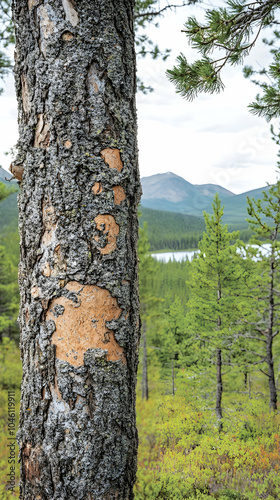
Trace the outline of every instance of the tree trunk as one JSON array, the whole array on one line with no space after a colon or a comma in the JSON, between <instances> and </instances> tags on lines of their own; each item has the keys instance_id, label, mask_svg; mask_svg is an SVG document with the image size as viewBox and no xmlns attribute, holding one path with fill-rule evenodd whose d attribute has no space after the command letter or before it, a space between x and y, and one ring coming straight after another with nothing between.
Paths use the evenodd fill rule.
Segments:
<instances>
[{"instance_id":1,"label":"tree trunk","mask_svg":"<svg viewBox=\"0 0 280 500\"><path fill-rule=\"evenodd\" d=\"M221 406L222 398L223 387L222 380L222 364L221 349L217 349L216 352L216 379L217 383L216 390L216 415L219 422L219 426L221 430L222 426L222 423L220 422L222 418L222 410Z\"/></svg>"},{"instance_id":2,"label":"tree trunk","mask_svg":"<svg viewBox=\"0 0 280 500\"><path fill-rule=\"evenodd\" d=\"M275 274L276 270L274 264L275 262L274 249L272 244L272 253L270 259L270 276L269 299L269 310L268 327L268 331L266 335L266 356L268 368L269 387L270 395L270 408L277 411L277 392L275 380L274 367L273 355L272 348L273 343L274 323L275 310L274 295L274 282Z\"/></svg>"},{"instance_id":3,"label":"tree trunk","mask_svg":"<svg viewBox=\"0 0 280 500\"><path fill-rule=\"evenodd\" d=\"M222 406L221 408L222 398L223 387L222 378L222 352L219 347L216 351L216 414L219 425L219 430L222 431ZM218 275L218 282L217 297L218 303L221 299L222 293L221 289L220 278ZM221 321L221 317L218 317L217 326L218 330L220 330L222 322Z\"/></svg>"},{"instance_id":4,"label":"tree trunk","mask_svg":"<svg viewBox=\"0 0 280 500\"><path fill-rule=\"evenodd\" d=\"M277 410L277 391L275 379L274 368L274 364L272 350L272 337L268 336L266 338L266 352L267 356L266 356L268 368L269 389L270 393L270 408L274 410Z\"/></svg>"},{"instance_id":5,"label":"tree trunk","mask_svg":"<svg viewBox=\"0 0 280 500\"><path fill-rule=\"evenodd\" d=\"M146 324L145 320L143 320L142 331L143 351L143 362L142 383L142 399L148 400L149 396L148 381L148 370L147 353L146 332Z\"/></svg>"},{"instance_id":6,"label":"tree trunk","mask_svg":"<svg viewBox=\"0 0 280 500\"><path fill-rule=\"evenodd\" d=\"M245 371L244 372L244 386L245 390L247 389L248 381L248 374L247 370Z\"/></svg>"},{"instance_id":7,"label":"tree trunk","mask_svg":"<svg viewBox=\"0 0 280 500\"><path fill-rule=\"evenodd\" d=\"M136 470L137 435L135 423L135 391L139 334L139 312L136 245L137 241L137 208L140 192L137 158L135 97L135 63L132 0L61 1L14 0L13 13L16 30L16 62L15 73L19 112L19 133L18 153L13 167L22 186L18 199L21 252L19 279L21 298L20 320L23 373L20 425L18 436L21 464L21 498L25 500L44 499L91 500L132 499Z\"/></svg>"}]
</instances>

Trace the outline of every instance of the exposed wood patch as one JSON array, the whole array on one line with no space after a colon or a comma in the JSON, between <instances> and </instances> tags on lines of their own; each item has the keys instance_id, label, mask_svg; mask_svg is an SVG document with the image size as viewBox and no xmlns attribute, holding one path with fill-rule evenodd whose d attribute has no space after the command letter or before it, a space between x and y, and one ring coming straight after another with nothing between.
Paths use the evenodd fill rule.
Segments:
<instances>
[{"instance_id":1,"label":"exposed wood patch","mask_svg":"<svg viewBox=\"0 0 280 500\"><path fill-rule=\"evenodd\" d=\"M123 201L126 199L126 195L124 189L120 186L115 186L113 187L114 195L114 202L117 206L118 205Z\"/></svg>"},{"instance_id":2,"label":"exposed wood patch","mask_svg":"<svg viewBox=\"0 0 280 500\"><path fill-rule=\"evenodd\" d=\"M39 479L41 475L39 464L39 458L42 453L41 449L38 446L33 448L31 443L27 442L22 449L22 464L24 475L31 484L35 484Z\"/></svg>"},{"instance_id":3,"label":"exposed wood patch","mask_svg":"<svg viewBox=\"0 0 280 500\"><path fill-rule=\"evenodd\" d=\"M70 149L72 146L72 142L69 140L68 140L64 142L64 147L67 147L65 148Z\"/></svg>"},{"instance_id":4,"label":"exposed wood patch","mask_svg":"<svg viewBox=\"0 0 280 500\"><path fill-rule=\"evenodd\" d=\"M43 201L43 219L44 233L42 239L42 243L47 246L51 243L54 235L55 230L57 226L57 218L55 212L55 210L48 197L48 199Z\"/></svg>"},{"instance_id":5,"label":"exposed wood patch","mask_svg":"<svg viewBox=\"0 0 280 500\"><path fill-rule=\"evenodd\" d=\"M31 109L31 105L30 96L27 83L26 76L23 72L21 75L22 95L22 99L23 107L25 115L27 115L29 114Z\"/></svg>"},{"instance_id":6,"label":"exposed wood patch","mask_svg":"<svg viewBox=\"0 0 280 500\"><path fill-rule=\"evenodd\" d=\"M42 274L47 277L51 276L51 270L49 262L46 262L43 267Z\"/></svg>"},{"instance_id":7,"label":"exposed wood patch","mask_svg":"<svg viewBox=\"0 0 280 500\"><path fill-rule=\"evenodd\" d=\"M31 9L39 4L39 0L28 0L28 7L30 11Z\"/></svg>"},{"instance_id":8,"label":"exposed wood patch","mask_svg":"<svg viewBox=\"0 0 280 500\"><path fill-rule=\"evenodd\" d=\"M103 191L102 184L101 182L98 182L93 185L92 190L95 195L99 194Z\"/></svg>"},{"instance_id":9,"label":"exposed wood patch","mask_svg":"<svg viewBox=\"0 0 280 500\"><path fill-rule=\"evenodd\" d=\"M112 252L116 249L117 239L119 232L119 227L112 215L107 214L101 215L100 213L94 220L96 224L97 229L105 233L107 237L107 242L106 246L102 248L100 246L99 249L101 254L108 254ZM95 241L99 241L99 237L97 236Z\"/></svg>"},{"instance_id":10,"label":"exposed wood patch","mask_svg":"<svg viewBox=\"0 0 280 500\"><path fill-rule=\"evenodd\" d=\"M74 37L74 36L71 32L67 31L68 32L64 32L62 36L62 39L65 41L71 41Z\"/></svg>"},{"instance_id":11,"label":"exposed wood patch","mask_svg":"<svg viewBox=\"0 0 280 500\"><path fill-rule=\"evenodd\" d=\"M74 7L75 4L73 0L62 0L63 7L65 12L66 20L66 21L70 22L73 27L77 26L79 22L79 17L77 12Z\"/></svg>"},{"instance_id":12,"label":"exposed wood patch","mask_svg":"<svg viewBox=\"0 0 280 500\"><path fill-rule=\"evenodd\" d=\"M12 174L14 178L21 182L22 180L24 169L23 165L16 165L13 163L12 162L9 169Z\"/></svg>"},{"instance_id":13,"label":"exposed wood patch","mask_svg":"<svg viewBox=\"0 0 280 500\"><path fill-rule=\"evenodd\" d=\"M65 297L56 298L52 300L45 319L55 321L56 329L52 337L52 344L56 345L56 355L58 359L65 361L74 366L79 366L83 365L83 355L89 349L98 348L103 350L108 362L120 360L126 365L126 359L123 350L115 340L113 331L107 328L106 322L119 318L122 311L119 307L116 298L112 297L109 291L93 285L82 285L75 281L67 283L66 290L73 292L78 300L78 303ZM59 306L64 308L62 314L57 313Z\"/></svg>"},{"instance_id":14,"label":"exposed wood patch","mask_svg":"<svg viewBox=\"0 0 280 500\"><path fill-rule=\"evenodd\" d=\"M39 290L38 286L33 286L31 289L31 294L33 298L39 298L40 294L40 290Z\"/></svg>"},{"instance_id":15,"label":"exposed wood patch","mask_svg":"<svg viewBox=\"0 0 280 500\"><path fill-rule=\"evenodd\" d=\"M60 245L57 245L54 250L53 256L54 260L54 266L52 270L51 274L53 277L58 275L66 271L67 267L66 263L62 254Z\"/></svg>"},{"instance_id":16,"label":"exposed wood patch","mask_svg":"<svg viewBox=\"0 0 280 500\"><path fill-rule=\"evenodd\" d=\"M48 4L42 5L37 9L39 22L40 24L40 45L41 51L46 58L47 52L47 40L53 35L55 26L54 22L50 19L49 14L50 11L51 13L51 7Z\"/></svg>"},{"instance_id":17,"label":"exposed wood patch","mask_svg":"<svg viewBox=\"0 0 280 500\"><path fill-rule=\"evenodd\" d=\"M43 114L39 114L35 133L34 146L35 147L39 148L46 149L49 147L49 139L50 135L49 130L49 124L44 121L44 116Z\"/></svg>"},{"instance_id":18,"label":"exposed wood patch","mask_svg":"<svg viewBox=\"0 0 280 500\"><path fill-rule=\"evenodd\" d=\"M120 173L123 167L123 164L120 156L120 152L117 148L111 149L112 148L109 148L102 150L100 154L102 158L109 167L113 169L117 169Z\"/></svg>"},{"instance_id":19,"label":"exposed wood patch","mask_svg":"<svg viewBox=\"0 0 280 500\"><path fill-rule=\"evenodd\" d=\"M30 316L28 307L26 307L25 316L25 320L27 324L29 321Z\"/></svg>"}]
</instances>

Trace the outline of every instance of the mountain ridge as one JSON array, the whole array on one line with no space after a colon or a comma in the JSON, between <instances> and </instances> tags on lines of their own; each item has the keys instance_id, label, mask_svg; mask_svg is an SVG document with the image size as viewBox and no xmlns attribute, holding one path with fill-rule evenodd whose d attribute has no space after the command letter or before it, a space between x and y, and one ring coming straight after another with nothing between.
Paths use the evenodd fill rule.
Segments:
<instances>
[{"instance_id":1,"label":"mountain ridge","mask_svg":"<svg viewBox=\"0 0 280 500\"><path fill-rule=\"evenodd\" d=\"M249 224L246 222L247 212L247 196L252 197L261 197L263 191L268 191L268 186L252 190L239 194L235 194L223 187L215 184L192 184L184 178L170 172L160 174L155 174L141 179L143 191L143 195L141 201L141 206L151 209L197 216L195 217L202 217L204 211L208 212L212 212L212 204L215 193L218 192L223 206L224 204L224 214L223 221L228 224L239 225L244 228Z\"/></svg>"}]
</instances>

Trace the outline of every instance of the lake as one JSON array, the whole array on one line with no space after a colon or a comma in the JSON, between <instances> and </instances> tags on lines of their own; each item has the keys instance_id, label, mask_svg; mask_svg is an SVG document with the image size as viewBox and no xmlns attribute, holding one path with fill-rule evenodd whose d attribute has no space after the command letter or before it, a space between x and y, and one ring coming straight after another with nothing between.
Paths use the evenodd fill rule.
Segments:
<instances>
[{"instance_id":1,"label":"lake","mask_svg":"<svg viewBox=\"0 0 280 500\"><path fill-rule=\"evenodd\" d=\"M178 262L180 262L187 259L190 261L192 260L195 253L199 251L200 250L190 250L188 251L169 252L159 253L151 253L152 257L153 257L159 261L162 261L166 263L170 260L174 260Z\"/></svg>"},{"instance_id":2,"label":"lake","mask_svg":"<svg viewBox=\"0 0 280 500\"><path fill-rule=\"evenodd\" d=\"M180 262L187 259L190 261L192 260L195 253L200 252L198 251L200 250L196 249L194 250L182 251L174 252L152 253L152 257L153 257L159 261L162 261L166 263L173 260ZM262 251L263 255L267 252L269 248L269 244L263 244ZM256 248L256 245L252 245L252 246Z\"/></svg>"}]
</instances>

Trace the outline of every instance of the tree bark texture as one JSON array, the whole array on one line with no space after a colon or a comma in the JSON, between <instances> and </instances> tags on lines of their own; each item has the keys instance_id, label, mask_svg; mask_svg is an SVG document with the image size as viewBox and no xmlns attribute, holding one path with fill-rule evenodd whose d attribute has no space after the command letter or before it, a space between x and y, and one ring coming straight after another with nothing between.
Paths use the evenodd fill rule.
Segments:
<instances>
[{"instance_id":1,"label":"tree bark texture","mask_svg":"<svg viewBox=\"0 0 280 500\"><path fill-rule=\"evenodd\" d=\"M275 379L274 366L273 353L272 346L273 348L274 328L275 314L274 287L274 283L276 272L274 251L272 245L272 253L270 257L270 273L269 296L269 305L268 330L266 336L266 356L268 368L269 387L270 395L270 408L277 411L277 391ZM276 239L277 234L276 232L275 239Z\"/></svg>"},{"instance_id":2,"label":"tree bark texture","mask_svg":"<svg viewBox=\"0 0 280 500\"><path fill-rule=\"evenodd\" d=\"M19 278L21 297L20 319L23 372L20 426L18 437L21 465L21 498L25 500L44 499L131 500L136 471L137 433L135 423L135 391L139 336L139 312L137 266L137 207L141 192L138 169L136 135L134 34L133 29L134 0L78 0L13 0L13 13L16 31L16 52L15 77L19 111L19 133L18 153L14 165L22 170L21 191L18 198L21 251Z\"/></svg>"},{"instance_id":3,"label":"tree bark texture","mask_svg":"<svg viewBox=\"0 0 280 500\"><path fill-rule=\"evenodd\" d=\"M219 422L220 430L222 427L222 423L220 422L223 416L222 413L222 409L221 405L222 399L223 386L222 379L222 356L221 349L217 349L216 352L216 415Z\"/></svg>"}]
</instances>

